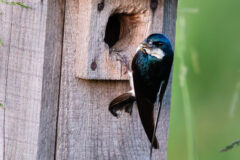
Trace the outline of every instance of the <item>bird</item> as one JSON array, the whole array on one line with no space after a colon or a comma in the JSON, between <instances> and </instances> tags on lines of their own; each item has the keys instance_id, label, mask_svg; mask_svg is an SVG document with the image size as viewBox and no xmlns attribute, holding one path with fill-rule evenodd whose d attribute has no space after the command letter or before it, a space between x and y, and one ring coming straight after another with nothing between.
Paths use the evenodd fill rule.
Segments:
<instances>
[{"instance_id":1,"label":"bird","mask_svg":"<svg viewBox=\"0 0 240 160\"><path fill-rule=\"evenodd\" d=\"M122 94L111 101L109 105L109 110L114 117L119 117L118 111L124 110L131 115L134 102L136 102L141 122L148 138L151 144L151 153L153 147L158 150L159 144L155 134L162 104L163 97L168 83L173 61L174 53L170 41L166 35L158 33L155 33L150 35L140 43L137 48L136 53L132 60L131 66L131 70L128 71L129 75L131 90L127 92ZM156 128L154 122L154 106L155 102L159 104L159 110L157 115Z\"/></svg>"}]
</instances>

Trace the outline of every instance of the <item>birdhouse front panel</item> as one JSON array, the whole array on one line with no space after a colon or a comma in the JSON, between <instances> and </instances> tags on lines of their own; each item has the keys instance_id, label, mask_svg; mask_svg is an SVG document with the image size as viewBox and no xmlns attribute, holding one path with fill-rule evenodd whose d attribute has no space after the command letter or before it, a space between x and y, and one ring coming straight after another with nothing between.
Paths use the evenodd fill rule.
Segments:
<instances>
[{"instance_id":1,"label":"birdhouse front panel","mask_svg":"<svg viewBox=\"0 0 240 160\"><path fill-rule=\"evenodd\" d=\"M76 77L83 79L110 80L128 80L127 68L131 65L131 61L136 52L136 49L141 41L142 42L150 33L161 33L163 24L163 0L80 0L79 6L78 25L79 35L77 41L77 47L75 61L75 73Z\"/></svg>"}]
</instances>

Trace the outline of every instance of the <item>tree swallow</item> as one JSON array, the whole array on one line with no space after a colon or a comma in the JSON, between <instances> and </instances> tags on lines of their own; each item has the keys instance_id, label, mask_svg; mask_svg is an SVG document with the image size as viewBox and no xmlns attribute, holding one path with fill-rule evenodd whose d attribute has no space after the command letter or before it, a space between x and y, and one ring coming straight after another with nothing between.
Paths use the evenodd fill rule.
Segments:
<instances>
[{"instance_id":1,"label":"tree swallow","mask_svg":"<svg viewBox=\"0 0 240 160\"><path fill-rule=\"evenodd\" d=\"M161 108L163 98L168 82L173 60L174 53L171 44L169 40L165 35L161 34L150 34L138 47L136 53L132 61L132 66L131 64L132 71L129 71L130 81L131 90L130 91L119 96L112 100L109 106L109 110L114 116L118 117L117 111L125 109L125 111L131 114L134 101L138 102L137 103L138 110L143 127L146 133L149 140L154 148L158 150L159 146L158 141L155 135L156 129L154 125L154 104L159 103L159 110L156 125L157 126ZM156 102L158 98L158 102ZM151 150L152 153L152 147Z\"/></svg>"}]
</instances>

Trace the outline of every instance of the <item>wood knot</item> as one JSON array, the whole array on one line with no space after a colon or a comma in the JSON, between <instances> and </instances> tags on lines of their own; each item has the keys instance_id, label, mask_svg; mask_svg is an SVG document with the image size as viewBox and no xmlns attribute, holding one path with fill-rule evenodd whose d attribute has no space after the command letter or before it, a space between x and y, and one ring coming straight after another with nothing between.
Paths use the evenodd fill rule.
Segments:
<instances>
[{"instance_id":1,"label":"wood knot","mask_svg":"<svg viewBox=\"0 0 240 160\"><path fill-rule=\"evenodd\" d=\"M91 68L93 71L96 70L97 66L96 62L94 60L91 64Z\"/></svg>"},{"instance_id":2,"label":"wood knot","mask_svg":"<svg viewBox=\"0 0 240 160\"><path fill-rule=\"evenodd\" d=\"M153 12L155 11L158 5L158 0L151 0L150 7L151 8Z\"/></svg>"},{"instance_id":3,"label":"wood knot","mask_svg":"<svg viewBox=\"0 0 240 160\"><path fill-rule=\"evenodd\" d=\"M98 11L102 11L104 8L104 0L103 0L99 3L98 4Z\"/></svg>"}]
</instances>

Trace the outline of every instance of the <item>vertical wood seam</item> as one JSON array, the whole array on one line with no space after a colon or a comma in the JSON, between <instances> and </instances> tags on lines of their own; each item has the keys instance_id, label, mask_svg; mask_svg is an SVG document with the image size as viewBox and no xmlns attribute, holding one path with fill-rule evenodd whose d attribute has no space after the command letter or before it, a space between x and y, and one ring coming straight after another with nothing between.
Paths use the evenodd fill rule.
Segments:
<instances>
[{"instance_id":1,"label":"vertical wood seam","mask_svg":"<svg viewBox=\"0 0 240 160\"><path fill-rule=\"evenodd\" d=\"M56 160L57 156L57 145L58 129L58 122L60 106L61 85L62 77L62 64L63 54L64 40L64 36L65 20L65 15L66 11L65 13L66 5L66 0L64 0L63 3L64 3L63 6L63 19L62 34L61 50L60 65L59 83L58 102L57 100L58 105L57 103L57 109L56 124L55 139L54 155L54 160Z\"/></svg>"}]
</instances>

